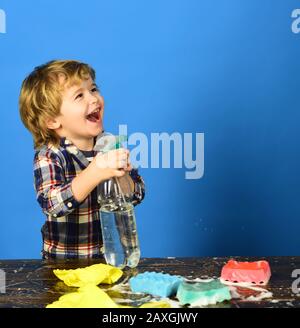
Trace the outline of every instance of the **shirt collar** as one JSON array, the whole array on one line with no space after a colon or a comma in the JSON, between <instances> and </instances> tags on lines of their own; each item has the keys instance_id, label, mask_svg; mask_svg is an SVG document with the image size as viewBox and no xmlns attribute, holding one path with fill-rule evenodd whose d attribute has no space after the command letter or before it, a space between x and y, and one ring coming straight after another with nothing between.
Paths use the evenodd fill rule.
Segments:
<instances>
[{"instance_id":1,"label":"shirt collar","mask_svg":"<svg viewBox=\"0 0 300 328\"><path fill-rule=\"evenodd\" d=\"M62 137L61 139L60 137L60 146L63 148L74 157L75 157L75 159L80 161L83 166L86 167L88 166L90 162L88 160L78 147L74 145L72 141L68 140L66 137ZM96 138L95 139L96 141Z\"/></svg>"}]
</instances>

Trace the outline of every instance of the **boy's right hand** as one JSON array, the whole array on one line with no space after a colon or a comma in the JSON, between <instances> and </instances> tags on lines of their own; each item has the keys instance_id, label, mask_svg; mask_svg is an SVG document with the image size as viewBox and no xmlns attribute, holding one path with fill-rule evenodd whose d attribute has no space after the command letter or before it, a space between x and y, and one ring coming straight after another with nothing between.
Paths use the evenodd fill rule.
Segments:
<instances>
[{"instance_id":1,"label":"boy's right hand","mask_svg":"<svg viewBox=\"0 0 300 328\"><path fill-rule=\"evenodd\" d=\"M122 148L111 150L105 153L100 153L96 155L92 162L96 167L101 175L105 179L109 179L113 177L120 177L124 175L125 171L129 171L132 169L129 158L129 150Z\"/></svg>"}]
</instances>

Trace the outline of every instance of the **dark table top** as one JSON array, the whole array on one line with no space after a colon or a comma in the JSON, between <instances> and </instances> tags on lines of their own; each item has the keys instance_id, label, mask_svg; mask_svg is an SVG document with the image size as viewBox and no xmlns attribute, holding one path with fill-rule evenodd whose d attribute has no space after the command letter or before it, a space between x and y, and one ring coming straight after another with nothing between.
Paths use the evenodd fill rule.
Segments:
<instances>
[{"instance_id":1,"label":"dark table top","mask_svg":"<svg viewBox=\"0 0 300 328\"><path fill-rule=\"evenodd\" d=\"M59 297L68 292L77 291L76 287L68 287L53 274L53 269L74 269L102 262L98 260L66 260L62 261L28 260L0 260L0 269L4 270L6 275L6 289L5 293L0 293L0 307L44 307L48 304L59 299ZM246 288L240 287L236 287L238 292L241 297L215 305L215 307L300 307L300 295L293 293L292 287L293 281L297 286L296 276L292 278L292 272L296 269L300 269L300 257L268 257L264 258L234 257L237 261L253 261L266 259L270 264L272 275L268 285L262 287L274 295L270 298L257 300L257 296L262 294L261 292ZM207 258L143 258L136 269L125 269L123 277L116 284L123 284L127 282L130 277L138 273L149 271L162 272L177 275L181 275L189 279L194 279L199 278L203 279L220 277L222 267L230 258L216 258L209 257ZM104 290L106 290L111 297L118 299L118 304L126 305L127 304L137 306L147 301L147 297L134 294L127 293L126 290L118 291L118 289L108 290L111 286L105 285ZM128 304L128 300L133 301Z\"/></svg>"}]
</instances>

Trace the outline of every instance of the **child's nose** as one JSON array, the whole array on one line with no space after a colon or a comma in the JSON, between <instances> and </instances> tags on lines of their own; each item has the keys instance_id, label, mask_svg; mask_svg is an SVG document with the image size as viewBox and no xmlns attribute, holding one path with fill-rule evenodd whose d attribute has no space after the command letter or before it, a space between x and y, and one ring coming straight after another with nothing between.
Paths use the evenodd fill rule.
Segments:
<instances>
[{"instance_id":1,"label":"child's nose","mask_svg":"<svg viewBox=\"0 0 300 328\"><path fill-rule=\"evenodd\" d=\"M98 102L98 99L94 94L90 93L89 98L90 103L93 103L91 104Z\"/></svg>"}]
</instances>

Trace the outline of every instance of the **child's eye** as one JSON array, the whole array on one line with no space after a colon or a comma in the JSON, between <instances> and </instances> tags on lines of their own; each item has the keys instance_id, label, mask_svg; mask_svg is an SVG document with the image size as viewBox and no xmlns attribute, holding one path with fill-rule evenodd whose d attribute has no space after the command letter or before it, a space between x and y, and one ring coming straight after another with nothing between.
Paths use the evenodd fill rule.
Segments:
<instances>
[{"instance_id":1,"label":"child's eye","mask_svg":"<svg viewBox=\"0 0 300 328\"><path fill-rule=\"evenodd\" d=\"M81 93L79 94L75 97L75 100L83 97L83 93Z\"/></svg>"},{"instance_id":2,"label":"child's eye","mask_svg":"<svg viewBox=\"0 0 300 328\"><path fill-rule=\"evenodd\" d=\"M90 91L94 92L98 92L99 91L97 87L95 87Z\"/></svg>"}]
</instances>

